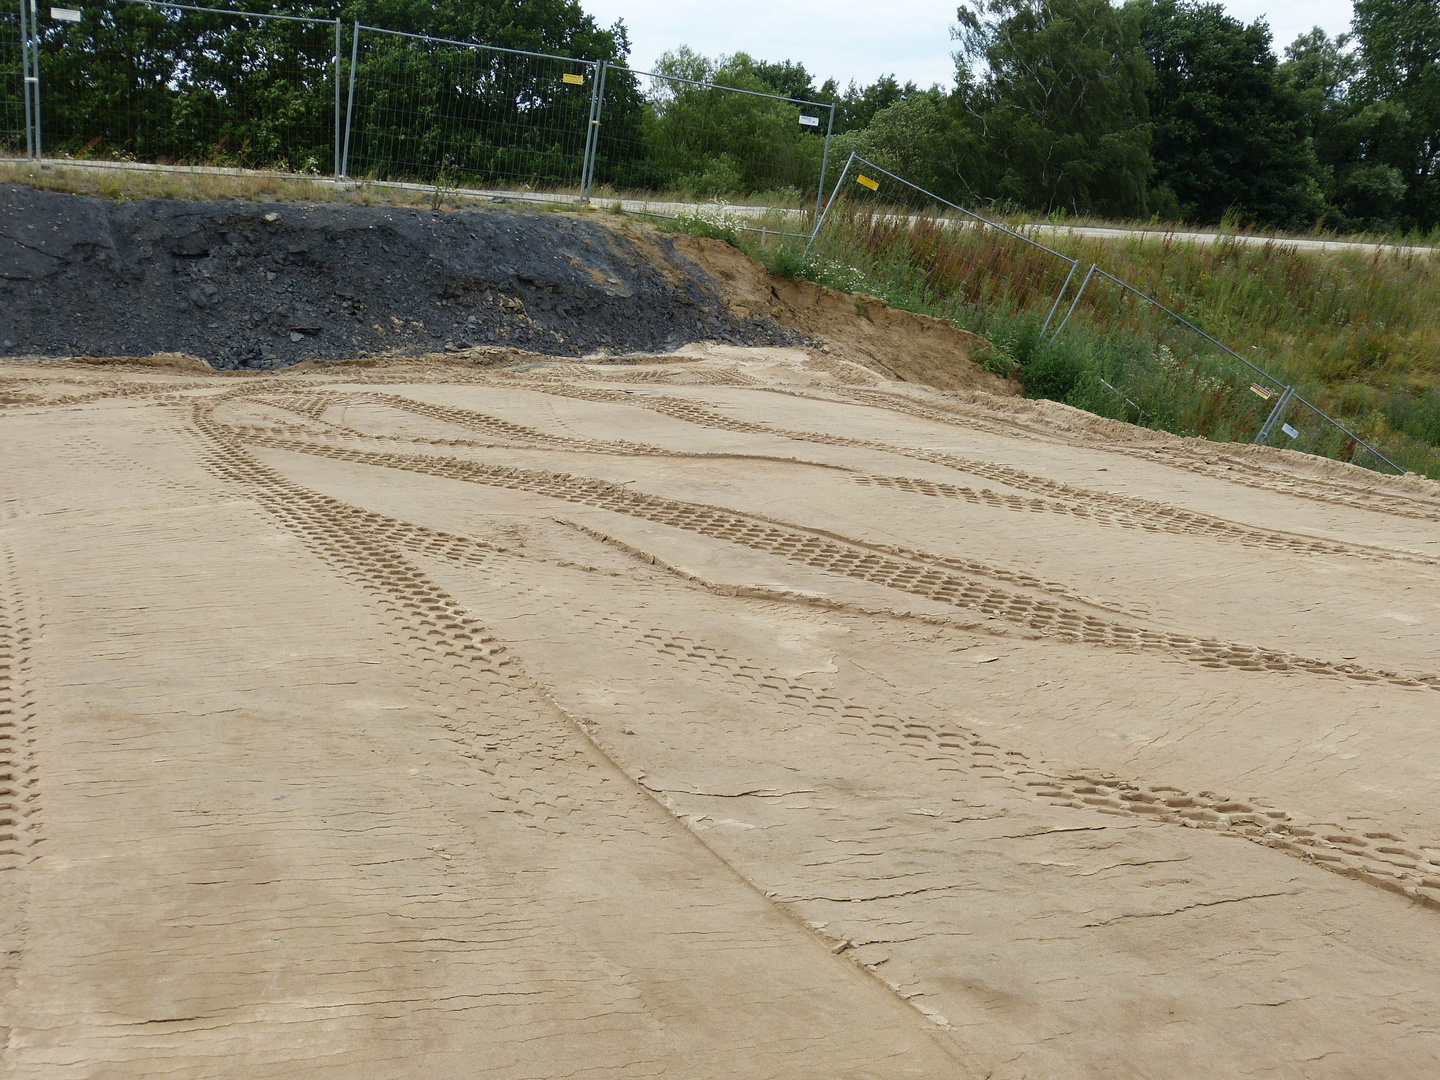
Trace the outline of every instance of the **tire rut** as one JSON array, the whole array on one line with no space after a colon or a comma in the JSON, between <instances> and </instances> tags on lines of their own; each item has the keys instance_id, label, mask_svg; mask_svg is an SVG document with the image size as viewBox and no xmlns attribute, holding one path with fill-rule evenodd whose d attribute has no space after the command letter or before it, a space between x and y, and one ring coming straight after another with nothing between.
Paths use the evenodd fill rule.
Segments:
<instances>
[{"instance_id":1,"label":"tire rut","mask_svg":"<svg viewBox=\"0 0 1440 1080\"><path fill-rule=\"evenodd\" d=\"M1076 608L1078 598L1060 586L968 560L936 556L901 548L886 550L738 512L639 493L605 481L564 474L489 465L443 457L365 452L275 437L249 435L249 443L353 463L511 489L616 512L733 543L815 569L835 573L964 609L1063 640L1105 647L1167 652L1208 667L1281 672L1301 671L1369 683L1384 682L1407 688L1426 687L1440 691L1440 675L1410 675L1348 663L1338 664L1253 645L1144 629ZM979 576L1055 595L1041 598L981 581Z\"/></svg>"}]
</instances>

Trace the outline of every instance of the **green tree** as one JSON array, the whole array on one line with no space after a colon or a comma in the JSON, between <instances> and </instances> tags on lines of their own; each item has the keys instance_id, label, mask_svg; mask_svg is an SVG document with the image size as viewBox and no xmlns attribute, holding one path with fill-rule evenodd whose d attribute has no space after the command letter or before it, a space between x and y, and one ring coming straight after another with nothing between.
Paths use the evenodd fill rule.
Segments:
<instances>
[{"instance_id":1,"label":"green tree","mask_svg":"<svg viewBox=\"0 0 1440 1080\"><path fill-rule=\"evenodd\" d=\"M801 89L810 79L798 65L765 65L742 53L714 60L683 46L662 56L656 65L656 76L645 90L640 143L630 151L630 172L619 184L656 190L679 190L702 196L742 195L763 191L814 192L824 149L824 119L817 129L800 124L801 114L813 116L817 111L774 96L784 89ZM778 87L766 80L777 73L791 85Z\"/></svg>"},{"instance_id":2,"label":"green tree","mask_svg":"<svg viewBox=\"0 0 1440 1080\"><path fill-rule=\"evenodd\" d=\"M1363 100L1373 106L1385 105L1363 156L1369 165L1388 168L1403 177L1406 189L1400 201L1399 224L1430 230L1440 223L1440 7L1432 0L1356 0L1354 26L1362 69L1358 88Z\"/></svg>"},{"instance_id":3,"label":"green tree","mask_svg":"<svg viewBox=\"0 0 1440 1080\"><path fill-rule=\"evenodd\" d=\"M956 178L968 187L1042 211L1097 212L1121 216L1144 214L1151 166L1146 91L1151 75L1140 42L1140 14L1131 8L1115 8L1104 0L971 0L957 10L957 104L982 154L975 167L982 175Z\"/></svg>"},{"instance_id":4,"label":"green tree","mask_svg":"<svg viewBox=\"0 0 1440 1080\"><path fill-rule=\"evenodd\" d=\"M852 151L932 192L956 202L973 204L984 200L984 194L967 183L980 152L969 130L959 121L953 101L937 88L910 94L877 111L865 127L847 132L836 139L831 159L842 163Z\"/></svg>"},{"instance_id":5,"label":"green tree","mask_svg":"<svg viewBox=\"0 0 1440 1080\"><path fill-rule=\"evenodd\" d=\"M1246 25L1226 14L1221 4L1178 0L1139 0L1134 9L1143 14L1145 47L1156 76L1149 95L1157 185L1174 195L1181 218L1216 223L1229 212L1254 220L1292 226L1311 224L1324 210L1313 146L1306 141L1300 101L1279 77L1268 28L1262 20Z\"/></svg>"},{"instance_id":6,"label":"green tree","mask_svg":"<svg viewBox=\"0 0 1440 1080\"><path fill-rule=\"evenodd\" d=\"M922 92L913 81L901 85L892 74L880 76L874 83L861 87L852 80L845 91L841 92L836 79L827 80L819 90L817 99L836 104L835 134L840 134L865 128L872 122L878 113Z\"/></svg>"},{"instance_id":7,"label":"green tree","mask_svg":"<svg viewBox=\"0 0 1440 1080\"><path fill-rule=\"evenodd\" d=\"M1300 36L1286 50L1286 58L1279 68L1279 76L1298 102L1304 135L1313 149L1326 202L1325 222L1343 230L1372 229L1388 230L1399 226L1408 185L1403 171L1381 159L1376 152L1395 143L1395 135L1404 129L1407 119L1403 109L1390 100L1369 100L1360 82L1361 62L1348 33L1332 38L1318 27Z\"/></svg>"}]
</instances>

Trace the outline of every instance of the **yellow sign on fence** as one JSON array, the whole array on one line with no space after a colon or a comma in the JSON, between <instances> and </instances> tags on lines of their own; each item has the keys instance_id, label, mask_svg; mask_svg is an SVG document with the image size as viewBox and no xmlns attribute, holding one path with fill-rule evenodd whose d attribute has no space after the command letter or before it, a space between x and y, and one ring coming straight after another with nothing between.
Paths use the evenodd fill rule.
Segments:
<instances>
[{"instance_id":1,"label":"yellow sign on fence","mask_svg":"<svg viewBox=\"0 0 1440 1080\"><path fill-rule=\"evenodd\" d=\"M584 81L584 76L580 74L563 73L562 80L564 83L576 85L583 85Z\"/></svg>"},{"instance_id":2,"label":"yellow sign on fence","mask_svg":"<svg viewBox=\"0 0 1440 1080\"><path fill-rule=\"evenodd\" d=\"M857 182L861 185L872 191L878 191L879 183L863 174L857 174Z\"/></svg>"}]
</instances>

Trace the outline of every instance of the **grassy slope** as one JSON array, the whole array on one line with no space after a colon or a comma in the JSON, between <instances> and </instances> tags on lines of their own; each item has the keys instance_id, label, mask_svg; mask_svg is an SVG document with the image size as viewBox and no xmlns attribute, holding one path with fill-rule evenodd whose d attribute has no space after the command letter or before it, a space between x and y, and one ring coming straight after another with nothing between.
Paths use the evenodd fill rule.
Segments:
<instances>
[{"instance_id":1,"label":"grassy slope","mask_svg":"<svg viewBox=\"0 0 1440 1080\"><path fill-rule=\"evenodd\" d=\"M1103 414L1183 434L1226 440L1253 438L1270 405L1248 390L1255 374L1156 309L1101 278L1092 279L1063 334L1037 340L1068 266L998 233L880 220L856 213L832 215L808 259L796 247L760 249L745 235L739 242L776 269L849 290L871 292L901 307L945 317L994 341L996 369L1012 363L1031 395L1051 397ZM1356 251L1302 252L1279 245L1067 238L1061 246L1082 265L1059 310L1063 316L1091 262L1169 306L1342 422L1406 468L1440 479L1440 261L1437 257ZM1270 441L1373 465L1379 463L1301 406L1286 414L1300 434L1293 442L1281 434Z\"/></svg>"}]
</instances>

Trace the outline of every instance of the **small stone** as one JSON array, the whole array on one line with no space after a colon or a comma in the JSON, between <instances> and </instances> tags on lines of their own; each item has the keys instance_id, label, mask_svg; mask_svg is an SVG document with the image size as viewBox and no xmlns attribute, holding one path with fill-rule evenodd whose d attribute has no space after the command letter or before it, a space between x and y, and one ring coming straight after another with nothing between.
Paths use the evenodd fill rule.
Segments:
<instances>
[{"instance_id":1,"label":"small stone","mask_svg":"<svg viewBox=\"0 0 1440 1080\"><path fill-rule=\"evenodd\" d=\"M303 341L304 337L301 333L293 332L289 336L291 341L295 343Z\"/></svg>"},{"instance_id":2,"label":"small stone","mask_svg":"<svg viewBox=\"0 0 1440 1080\"><path fill-rule=\"evenodd\" d=\"M264 220L267 222L273 223L280 220L280 214L276 212L269 212L264 215Z\"/></svg>"}]
</instances>

